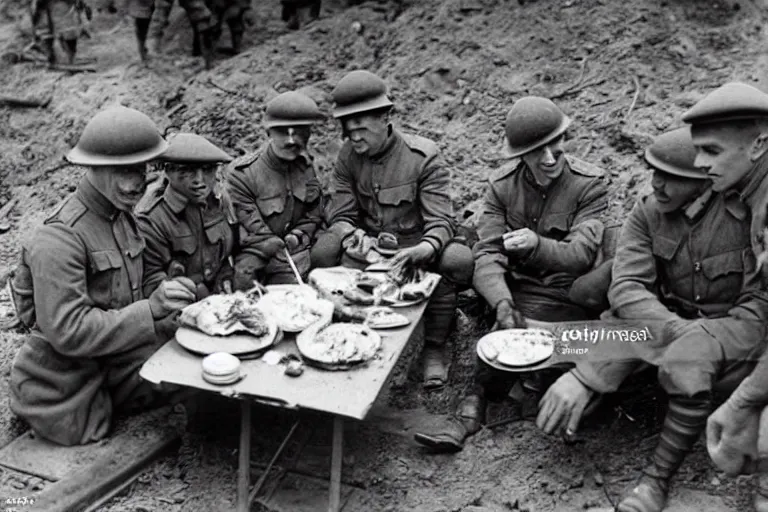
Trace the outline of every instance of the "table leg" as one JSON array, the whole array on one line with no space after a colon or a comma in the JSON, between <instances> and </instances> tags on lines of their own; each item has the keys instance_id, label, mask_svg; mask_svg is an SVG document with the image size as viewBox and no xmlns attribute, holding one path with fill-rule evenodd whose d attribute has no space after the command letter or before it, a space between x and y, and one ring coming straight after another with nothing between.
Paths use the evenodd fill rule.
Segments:
<instances>
[{"instance_id":1,"label":"table leg","mask_svg":"<svg viewBox=\"0 0 768 512\"><path fill-rule=\"evenodd\" d=\"M329 512L339 512L340 508L341 482L341 478L343 453L343 418L340 416L334 416L332 453L330 483Z\"/></svg>"},{"instance_id":2,"label":"table leg","mask_svg":"<svg viewBox=\"0 0 768 512\"><path fill-rule=\"evenodd\" d=\"M249 490L250 484L250 461L251 439L251 403L247 400L240 400L241 404L241 430L240 435L239 458L238 480L237 489L237 512L248 512L250 508Z\"/></svg>"}]
</instances>

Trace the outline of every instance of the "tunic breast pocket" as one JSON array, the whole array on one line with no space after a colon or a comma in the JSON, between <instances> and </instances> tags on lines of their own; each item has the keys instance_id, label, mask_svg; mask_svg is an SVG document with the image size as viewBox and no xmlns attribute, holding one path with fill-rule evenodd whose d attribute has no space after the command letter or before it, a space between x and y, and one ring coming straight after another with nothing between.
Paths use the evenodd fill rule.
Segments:
<instances>
[{"instance_id":1,"label":"tunic breast pocket","mask_svg":"<svg viewBox=\"0 0 768 512\"><path fill-rule=\"evenodd\" d=\"M261 215L265 218L284 212L286 200L284 196L280 195L275 197L263 198L257 198L257 204Z\"/></svg>"},{"instance_id":2,"label":"tunic breast pocket","mask_svg":"<svg viewBox=\"0 0 768 512\"><path fill-rule=\"evenodd\" d=\"M703 259L700 264L694 263L694 272L700 271L706 283L706 290L707 298L710 302L727 303L736 301L740 294L745 270L742 255L743 251L739 249L716 255Z\"/></svg>"},{"instance_id":3,"label":"tunic breast pocket","mask_svg":"<svg viewBox=\"0 0 768 512\"><path fill-rule=\"evenodd\" d=\"M573 216L571 213L553 213L547 215L541 219L538 232L546 237L559 241L563 240L570 232L571 224Z\"/></svg>"},{"instance_id":4,"label":"tunic breast pocket","mask_svg":"<svg viewBox=\"0 0 768 512\"><path fill-rule=\"evenodd\" d=\"M197 238L193 233L173 236L171 241L172 253L172 258L186 266L188 260L196 251L198 242Z\"/></svg>"},{"instance_id":5,"label":"tunic breast pocket","mask_svg":"<svg viewBox=\"0 0 768 512\"><path fill-rule=\"evenodd\" d=\"M97 306L103 309L111 309L118 308L123 306L120 299L123 295L130 299L131 293L122 293L124 286L130 288L127 278L123 271L123 262L120 252L113 250L103 250L99 251L90 251L89 256L90 271L88 278L88 293Z\"/></svg>"},{"instance_id":6,"label":"tunic breast pocket","mask_svg":"<svg viewBox=\"0 0 768 512\"><path fill-rule=\"evenodd\" d=\"M219 263L230 255L233 248L233 235L230 226L223 220L205 228L206 240L206 257L214 259Z\"/></svg>"},{"instance_id":7,"label":"tunic breast pocket","mask_svg":"<svg viewBox=\"0 0 768 512\"><path fill-rule=\"evenodd\" d=\"M380 189L377 195L378 202L382 205L382 214L383 228L403 235L414 234L423 230L423 219L416 200L417 194L417 182L404 184Z\"/></svg>"}]
</instances>

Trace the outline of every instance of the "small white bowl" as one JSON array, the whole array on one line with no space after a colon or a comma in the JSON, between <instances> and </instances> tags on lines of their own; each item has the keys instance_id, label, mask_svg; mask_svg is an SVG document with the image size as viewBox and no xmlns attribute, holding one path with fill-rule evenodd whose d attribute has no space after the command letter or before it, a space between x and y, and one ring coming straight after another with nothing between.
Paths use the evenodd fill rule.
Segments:
<instances>
[{"instance_id":1,"label":"small white bowl","mask_svg":"<svg viewBox=\"0 0 768 512\"><path fill-rule=\"evenodd\" d=\"M205 357L202 362L202 377L208 382L214 384L229 384L237 381L240 377L240 362L238 358L228 353L218 352Z\"/></svg>"}]
</instances>

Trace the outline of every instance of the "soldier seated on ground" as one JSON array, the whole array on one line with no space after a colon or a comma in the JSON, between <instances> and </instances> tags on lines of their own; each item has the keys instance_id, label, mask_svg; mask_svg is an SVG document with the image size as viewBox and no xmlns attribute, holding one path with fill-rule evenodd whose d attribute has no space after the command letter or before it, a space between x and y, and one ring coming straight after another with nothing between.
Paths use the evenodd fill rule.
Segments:
<instances>
[{"instance_id":1,"label":"soldier seated on ground","mask_svg":"<svg viewBox=\"0 0 768 512\"><path fill-rule=\"evenodd\" d=\"M591 313L569 299L569 288L576 278L593 268L605 229L599 217L607 207L606 189L599 172L585 163L566 157L562 140L571 120L550 100L538 97L526 97L517 101L506 117L506 135L513 157L521 157L519 162L503 168L491 177L485 199L485 209L478 223L479 242L474 246L475 264L474 287L495 313L493 330L526 327L526 318L543 321L586 320ZM416 433L416 441L440 451L460 451L466 437L476 432L485 420L487 400L499 402L505 399L516 380L515 374L495 370L477 358L475 382L471 393L462 400L455 416L435 432Z\"/></svg>"},{"instance_id":2,"label":"soldier seated on ground","mask_svg":"<svg viewBox=\"0 0 768 512\"><path fill-rule=\"evenodd\" d=\"M390 123L390 112L393 105L387 95L386 84L381 78L367 71L357 70L344 76L331 93L335 102L334 117L340 120L345 141L338 155L332 178L332 194L325 213L329 229L319 239L312 252L313 265L320 267L334 266L345 260L351 265L366 266L365 256L358 250L366 236L383 243L375 248L394 263L428 270L441 274L442 278L432 295L425 312L424 386L431 389L443 386L448 379L449 338L454 328L458 286L469 286L474 263L469 248L453 239L455 226L452 209L450 172L440 157L436 143L419 136L403 134Z\"/></svg>"},{"instance_id":3,"label":"soldier seated on ground","mask_svg":"<svg viewBox=\"0 0 768 512\"><path fill-rule=\"evenodd\" d=\"M159 404L166 399L138 375L140 367L164 341L157 335L156 324L195 300L195 285L188 278L180 277L163 281L147 299L142 291L144 242L131 211L144 193L146 164L166 150L167 144L149 118L140 112L123 107L113 107L97 114L86 126L76 146L67 156L69 162L89 168L74 193L61 204L23 248L21 264L11 285L20 316L31 330L13 363L10 376L10 408L29 423L34 433L57 444L73 445L97 441L107 436L117 411L134 411ZM27 287L14 286L17 279Z\"/></svg>"},{"instance_id":4,"label":"soldier seated on ground","mask_svg":"<svg viewBox=\"0 0 768 512\"><path fill-rule=\"evenodd\" d=\"M166 177L158 185L150 188L135 209L139 223L139 229L145 240L143 289L147 296L169 277L186 276L196 284L195 300L202 300L210 294L232 291L233 270L230 260L235 245L236 223L231 205L223 190L216 190L216 172L220 163L232 161L231 157L203 137L189 133L179 133L169 139L169 149L159 158Z\"/></svg>"},{"instance_id":5,"label":"soldier seated on ground","mask_svg":"<svg viewBox=\"0 0 768 512\"><path fill-rule=\"evenodd\" d=\"M296 277L289 264L286 249L303 278L310 269L310 248L322 219L322 196L312 159L307 150L313 124L323 119L319 109L312 99L298 92L285 92L268 102L266 109L265 125L269 139L259 152L235 163L228 175L228 188L240 225L240 251L235 260L235 288L241 290L251 289L254 279L266 284L296 283Z\"/></svg>"},{"instance_id":6,"label":"soldier seated on ground","mask_svg":"<svg viewBox=\"0 0 768 512\"><path fill-rule=\"evenodd\" d=\"M714 193L705 171L694 166L695 151L689 128L682 128L659 136L646 152L646 159L653 169L653 194L637 202L622 229L615 258L609 297L613 315L619 318L653 321L664 326L655 351L636 352L632 344L621 345L626 354L621 360L601 358L599 347L589 352L586 359L552 385L542 400L537 425L547 433L575 433L585 407L593 394L614 392L629 375L648 364L658 367L659 382L669 396L669 406L657 448L638 485L619 503L618 510L624 512L660 512L665 507L670 481L701 434L712 406L712 390L716 381L740 371L763 350L765 302L756 298L761 290L761 281L751 246L748 211L736 196Z\"/></svg>"}]
</instances>

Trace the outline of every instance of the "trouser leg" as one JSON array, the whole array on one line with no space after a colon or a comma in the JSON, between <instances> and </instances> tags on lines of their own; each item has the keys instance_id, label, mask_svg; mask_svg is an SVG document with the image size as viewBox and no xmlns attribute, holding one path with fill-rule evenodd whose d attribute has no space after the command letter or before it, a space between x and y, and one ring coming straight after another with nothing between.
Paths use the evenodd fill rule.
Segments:
<instances>
[{"instance_id":1,"label":"trouser leg","mask_svg":"<svg viewBox=\"0 0 768 512\"><path fill-rule=\"evenodd\" d=\"M232 48L234 53L239 53L241 49L242 40L244 31L244 27L242 18L242 14L238 15L238 16L231 18L227 21L229 27L232 40Z\"/></svg>"},{"instance_id":2,"label":"trouser leg","mask_svg":"<svg viewBox=\"0 0 768 512\"><path fill-rule=\"evenodd\" d=\"M146 46L146 41L149 29L151 18L147 17L148 18L135 18L135 31L139 54L142 61L147 61L148 57Z\"/></svg>"}]
</instances>

